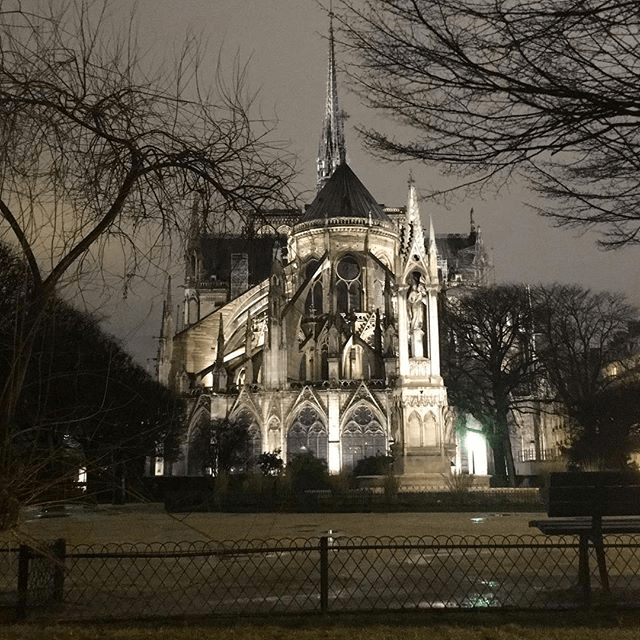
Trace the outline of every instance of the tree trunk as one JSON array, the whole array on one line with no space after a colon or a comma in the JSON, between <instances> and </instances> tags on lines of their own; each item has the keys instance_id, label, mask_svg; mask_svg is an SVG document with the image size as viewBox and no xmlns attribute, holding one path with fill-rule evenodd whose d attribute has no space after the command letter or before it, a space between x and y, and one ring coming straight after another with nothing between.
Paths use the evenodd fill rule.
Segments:
<instances>
[{"instance_id":1,"label":"tree trunk","mask_svg":"<svg viewBox=\"0 0 640 640\"><path fill-rule=\"evenodd\" d=\"M506 458L503 438L499 436L494 436L489 438L489 443L493 452L494 466L494 476L500 484L507 481L508 476L507 473Z\"/></svg>"}]
</instances>

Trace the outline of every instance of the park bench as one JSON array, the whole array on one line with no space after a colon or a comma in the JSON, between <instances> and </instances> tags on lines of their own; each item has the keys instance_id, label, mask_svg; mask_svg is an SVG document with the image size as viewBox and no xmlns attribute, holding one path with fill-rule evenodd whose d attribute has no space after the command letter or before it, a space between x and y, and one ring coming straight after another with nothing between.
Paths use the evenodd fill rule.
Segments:
<instances>
[{"instance_id":1,"label":"park bench","mask_svg":"<svg viewBox=\"0 0 640 640\"><path fill-rule=\"evenodd\" d=\"M591 598L589 559L589 542L595 550L602 589L605 594L609 595L609 582L604 551L603 534L640 534L640 473L629 471L604 471L600 472L562 472L550 474L549 483L546 489L547 519L533 520L529 524L547 535L579 535L579 584L584 600L588 604Z\"/></svg>"}]
</instances>

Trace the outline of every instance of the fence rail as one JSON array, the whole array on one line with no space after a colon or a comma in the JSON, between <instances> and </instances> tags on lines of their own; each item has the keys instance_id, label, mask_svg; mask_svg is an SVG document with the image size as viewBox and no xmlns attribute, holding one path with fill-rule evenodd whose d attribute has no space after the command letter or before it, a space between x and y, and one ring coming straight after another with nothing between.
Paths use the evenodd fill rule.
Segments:
<instances>
[{"instance_id":1,"label":"fence rail","mask_svg":"<svg viewBox=\"0 0 640 640\"><path fill-rule=\"evenodd\" d=\"M320 538L132 545L83 546L46 548L25 552L24 548L0 550L0 606L32 620L126 619L177 616L262 615L272 613L335 612L389 610L509 608L514 609L570 609L586 605L578 586L578 542L574 537L550 538L541 536L386 538L356 538L328 535ZM611 590L606 599L608 606L640 607L640 536L607 536L605 543ZM593 603L602 601L597 571L592 571Z\"/></svg>"}]
</instances>

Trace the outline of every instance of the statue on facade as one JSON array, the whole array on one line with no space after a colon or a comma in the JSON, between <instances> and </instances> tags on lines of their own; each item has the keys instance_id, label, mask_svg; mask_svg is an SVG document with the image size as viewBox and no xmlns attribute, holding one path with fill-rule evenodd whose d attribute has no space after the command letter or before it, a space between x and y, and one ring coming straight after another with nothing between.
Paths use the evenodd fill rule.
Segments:
<instances>
[{"instance_id":1,"label":"statue on facade","mask_svg":"<svg viewBox=\"0 0 640 640\"><path fill-rule=\"evenodd\" d=\"M398 339L396 330L394 324L389 324L385 330L384 335L384 352L387 357L396 356L398 351Z\"/></svg>"},{"instance_id":2,"label":"statue on facade","mask_svg":"<svg viewBox=\"0 0 640 640\"><path fill-rule=\"evenodd\" d=\"M416 280L412 284L407 297L409 318L409 327L412 329L422 329L423 325L424 307L424 301L427 293L424 285L420 280Z\"/></svg>"}]
</instances>

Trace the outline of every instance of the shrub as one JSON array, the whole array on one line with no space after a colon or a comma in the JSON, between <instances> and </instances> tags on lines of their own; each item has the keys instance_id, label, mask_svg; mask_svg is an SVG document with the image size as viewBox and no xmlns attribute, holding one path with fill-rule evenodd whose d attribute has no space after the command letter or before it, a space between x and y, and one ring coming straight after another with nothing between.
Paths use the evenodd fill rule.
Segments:
<instances>
[{"instance_id":1,"label":"shrub","mask_svg":"<svg viewBox=\"0 0 640 640\"><path fill-rule=\"evenodd\" d=\"M393 456L379 454L378 455L366 457L358 461L355 466L353 472L354 476L386 475L389 471L393 462Z\"/></svg>"},{"instance_id":2,"label":"shrub","mask_svg":"<svg viewBox=\"0 0 640 640\"><path fill-rule=\"evenodd\" d=\"M296 494L300 494L308 490L321 490L330 488L328 469L327 464L325 460L316 458L313 453L310 452L294 456L287 465L286 469L286 473L290 482L292 491Z\"/></svg>"}]
</instances>

